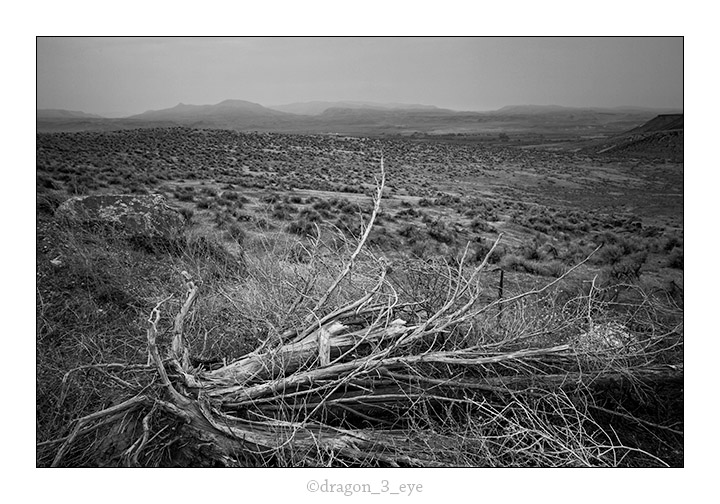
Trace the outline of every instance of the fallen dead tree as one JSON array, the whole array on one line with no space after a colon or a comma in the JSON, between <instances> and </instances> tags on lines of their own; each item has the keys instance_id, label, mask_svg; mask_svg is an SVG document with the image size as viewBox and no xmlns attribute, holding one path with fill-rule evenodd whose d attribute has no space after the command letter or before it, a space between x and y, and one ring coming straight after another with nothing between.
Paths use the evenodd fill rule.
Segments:
<instances>
[{"instance_id":1,"label":"fallen dead tree","mask_svg":"<svg viewBox=\"0 0 720 504\"><path fill-rule=\"evenodd\" d=\"M354 268L378 214L385 176L383 168L369 222L358 244L328 289L313 306L302 329L287 331L272 345L213 369L195 365L185 340L185 321L201 291L195 281L185 272L186 296L172 326L172 338L164 355L158 347L158 325L165 300L159 301L149 316L147 332L148 363L132 368L122 364L105 365L102 372L119 374L140 370L153 378L143 392L76 421L69 435L42 445L54 451L52 466L63 465L71 452L83 449L81 439L107 437L124 430L132 432L132 439L116 449L118 465L156 465L171 452L169 445L184 446L181 465L258 465L455 466L460 465L619 466L628 454L638 453L658 465L665 463L655 455L625 444L598 422L592 411L615 413L650 428L663 428L681 436L681 431L607 408L602 394L649 394L658 384L682 387L683 365L653 358L668 349L665 337L649 337L626 347L577 345L570 342L545 346L529 345L519 334L490 343L462 335L472 333L473 324L499 308L546 293L584 263L579 264L543 287L486 303L482 275L501 235L479 265L468 268L465 255L449 274L444 304L424 317L402 318L411 303L403 302L387 278L388 264L377 258L377 282L357 299L337 307L327 306L333 294Z\"/></svg>"}]
</instances>

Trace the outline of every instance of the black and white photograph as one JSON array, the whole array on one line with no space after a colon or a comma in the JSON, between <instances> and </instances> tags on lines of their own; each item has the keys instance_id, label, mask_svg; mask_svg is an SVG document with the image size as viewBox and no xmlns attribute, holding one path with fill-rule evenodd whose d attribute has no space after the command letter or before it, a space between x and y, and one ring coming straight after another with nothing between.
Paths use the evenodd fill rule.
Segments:
<instances>
[{"instance_id":1,"label":"black and white photograph","mask_svg":"<svg viewBox=\"0 0 720 504\"><path fill-rule=\"evenodd\" d=\"M671 33L665 36L36 36L36 468L684 468L684 36ZM343 495L417 492L414 480L344 481L332 471L302 491Z\"/></svg>"}]
</instances>

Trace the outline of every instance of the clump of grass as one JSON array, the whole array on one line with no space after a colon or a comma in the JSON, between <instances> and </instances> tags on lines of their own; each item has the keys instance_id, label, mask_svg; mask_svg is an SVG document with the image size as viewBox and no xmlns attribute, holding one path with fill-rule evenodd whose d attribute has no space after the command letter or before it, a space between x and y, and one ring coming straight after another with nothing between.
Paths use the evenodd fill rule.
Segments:
<instances>
[{"instance_id":1,"label":"clump of grass","mask_svg":"<svg viewBox=\"0 0 720 504\"><path fill-rule=\"evenodd\" d=\"M71 177L67 183L66 186L68 192L73 195L84 195L100 187L98 183L90 174L85 174L83 175L76 175ZM134 185L130 185L128 188L131 192Z\"/></svg>"},{"instance_id":2,"label":"clump of grass","mask_svg":"<svg viewBox=\"0 0 720 504\"><path fill-rule=\"evenodd\" d=\"M228 227L224 235L226 239L234 242L241 246L242 246L244 242L247 235L244 229L237 223L231 223Z\"/></svg>"},{"instance_id":3,"label":"clump of grass","mask_svg":"<svg viewBox=\"0 0 720 504\"><path fill-rule=\"evenodd\" d=\"M237 192L229 190L228 191L224 191L222 194L222 199L229 201L238 201L240 196Z\"/></svg>"},{"instance_id":4,"label":"clump of grass","mask_svg":"<svg viewBox=\"0 0 720 504\"><path fill-rule=\"evenodd\" d=\"M481 232L485 232L490 233L495 232L495 228L486 221L486 220L479 217L474 217L470 224L471 230L477 233Z\"/></svg>"},{"instance_id":5,"label":"clump of grass","mask_svg":"<svg viewBox=\"0 0 720 504\"><path fill-rule=\"evenodd\" d=\"M272 218L280 220L289 220L292 214L297 212L297 208L290 204L282 202L278 202L273 205L271 212Z\"/></svg>"},{"instance_id":6,"label":"clump of grass","mask_svg":"<svg viewBox=\"0 0 720 504\"><path fill-rule=\"evenodd\" d=\"M473 250L471 258L472 262L479 263L483 261L485 257L489 254L488 261L491 264L498 264L507 252L506 246L498 246L493 249L491 243L485 239L479 238L474 242L472 249Z\"/></svg>"},{"instance_id":7,"label":"clump of grass","mask_svg":"<svg viewBox=\"0 0 720 504\"><path fill-rule=\"evenodd\" d=\"M647 259L649 253L642 251L644 252L638 252L616 259L608 268L608 273L611 278L618 281L635 281L640 278L641 270Z\"/></svg>"},{"instance_id":8,"label":"clump of grass","mask_svg":"<svg viewBox=\"0 0 720 504\"><path fill-rule=\"evenodd\" d=\"M126 185L126 191L132 194L136 194L143 195L150 194L146 186L138 181L134 180Z\"/></svg>"},{"instance_id":9,"label":"clump of grass","mask_svg":"<svg viewBox=\"0 0 720 504\"><path fill-rule=\"evenodd\" d=\"M666 263L669 268L680 269L680 270L684 269L684 252L682 248L676 247L672 251L669 255Z\"/></svg>"},{"instance_id":10,"label":"clump of grass","mask_svg":"<svg viewBox=\"0 0 720 504\"><path fill-rule=\"evenodd\" d=\"M195 197L192 191L193 190L185 190L183 191L179 191L175 192L175 196L179 201L184 202L193 202L195 201Z\"/></svg>"},{"instance_id":11,"label":"clump of grass","mask_svg":"<svg viewBox=\"0 0 720 504\"><path fill-rule=\"evenodd\" d=\"M209 209L215 206L215 203L213 199L209 198L204 198L196 203L196 207L199 209Z\"/></svg>"},{"instance_id":12,"label":"clump of grass","mask_svg":"<svg viewBox=\"0 0 720 504\"><path fill-rule=\"evenodd\" d=\"M53 190L58 190L62 188L51 176L41 173L37 173L36 178L36 187L38 191Z\"/></svg>"},{"instance_id":13,"label":"clump of grass","mask_svg":"<svg viewBox=\"0 0 720 504\"><path fill-rule=\"evenodd\" d=\"M408 217L412 218L421 216L421 213L411 206L410 208L404 208L398 212L397 212L396 216L399 217L403 218ZM407 202L402 202L405 203Z\"/></svg>"},{"instance_id":14,"label":"clump of grass","mask_svg":"<svg viewBox=\"0 0 720 504\"><path fill-rule=\"evenodd\" d=\"M502 268L509 271L517 271L524 272L535 275L545 276L558 278L566 272L567 267L559 261L550 261L534 260L514 254L507 254L502 258L501 265Z\"/></svg>"},{"instance_id":15,"label":"clump of grass","mask_svg":"<svg viewBox=\"0 0 720 504\"><path fill-rule=\"evenodd\" d=\"M37 193L36 200L36 210L38 214L52 215L67 197L61 191L49 191L51 190Z\"/></svg>"},{"instance_id":16,"label":"clump of grass","mask_svg":"<svg viewBox=\"0 0 720 504\"><path fill-rule=\"evenodd\" d=\"M440 243L448 244L453 244L456 240L456 235L443 220L438 219L427 224L427 232L430 237Z\"/></svg>"},{"instance_id":17,"label":"clump of grass","mask_svg":"<svg viewBox=\"0 0 720 504\"><path fill-rule=\"evenodd\" d=\"M332 206L332 205L329 201L322 199L313 203L312 208L317 211L327 211L331 210Z\"/></svg>"},{"instance_id":18,"label":"clump of grass","mask_svg":"<svg viewBox=\"0 0 720 504\"><path fill-rule=\"evenodd\" d=\"M190 208L183 207L178 210L188 224L191 223L194 215L194 211Z\"/></svg>"},{"instance_id":19,"label":"clump of grass","mask_svg":"<svg viewBox=\"0 0 720 504\"><path fill-rule=\"evenodd\" d=\"M299 218L289 223L285 228L286 232L302 237L314 237L318 236L318 228L315 222L305 217L299 217Z\"/></svg>"},{"instance_id":20,"label":"clump of grass","mask_svg":"<svg viewBox=\"0 0 720 504\"><path fill-rule=\"evenodd\" d=\"M260 198L260 201L267 204L274 204L280 201L281 201L281 197L278 194L274 193L269 193Z\"/></svg>"}]
</instances>

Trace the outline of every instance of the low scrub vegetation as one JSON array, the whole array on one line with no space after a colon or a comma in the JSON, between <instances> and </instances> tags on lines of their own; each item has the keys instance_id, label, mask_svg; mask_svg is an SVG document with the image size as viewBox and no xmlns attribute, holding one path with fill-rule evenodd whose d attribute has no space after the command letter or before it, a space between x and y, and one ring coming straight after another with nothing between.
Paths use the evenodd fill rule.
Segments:
<instances>
[{"instance_id":1,"label":"low scrub vegetation","mask_svg":"<svg viewBox=\"0 0 720 504\"><path fill-rule=\"evenodd\" d=\"M235 133L170 128L133 132L38 135L37 193L37 465L42 466L326 466L345 467L422 466L542 467L683 466L683 351L683 230L671 223L655 227L621 211L573 208L523 199L510 191L489 196L447 187L441 169L493 183L504 168L528 163L526 151L401 141ZM164 193L185 217L186 230L171 238L138 239L81 230L54 218L54 210L70 195L120 191ZM571 155L540 152L532 159L547 172ZM377 165L390 166L391 199ZM347 151L340 170L334 153L340 146Z\"/></svg>"}]
</instances>

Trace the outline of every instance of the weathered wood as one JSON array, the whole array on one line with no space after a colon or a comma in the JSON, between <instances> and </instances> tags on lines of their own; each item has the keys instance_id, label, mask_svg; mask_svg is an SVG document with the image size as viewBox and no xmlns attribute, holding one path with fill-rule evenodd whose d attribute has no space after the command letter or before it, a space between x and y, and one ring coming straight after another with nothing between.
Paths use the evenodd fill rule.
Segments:
<instances>
[{"instance_id":1,"label":"weathered wood","mask_svg":"<svg viewBox=\"0 0 720 504\"><path fill-rule=\"evenodd\" d=\"M500 387L504 387L509 390L521 390L537 388L570 390L579 388L602 389L613 387L623 388L640 383L648 385L667 383L682 383L684 376L684 365L681 363L672 365L667 364L642 367L634 367L621 372L611 369L584 373L572 372L553 374L532 374L516 376L504 376L488 378L484 381L489 385Z\"/></svg>"}]
</instances>

